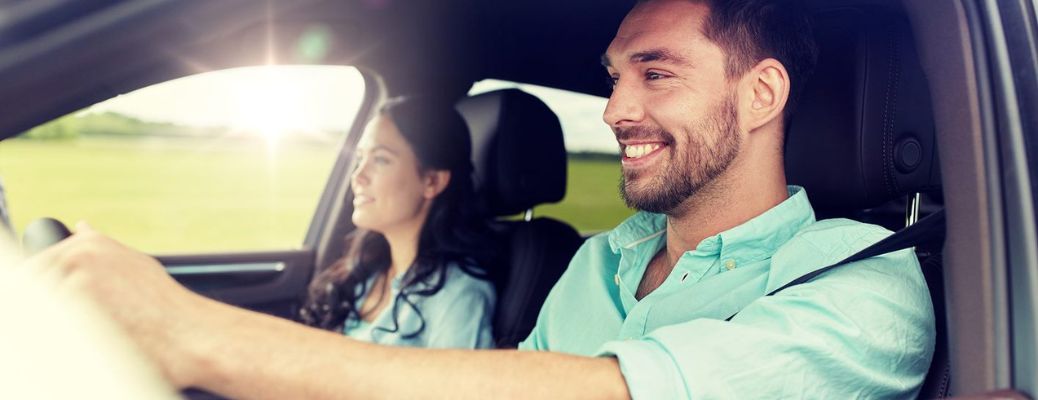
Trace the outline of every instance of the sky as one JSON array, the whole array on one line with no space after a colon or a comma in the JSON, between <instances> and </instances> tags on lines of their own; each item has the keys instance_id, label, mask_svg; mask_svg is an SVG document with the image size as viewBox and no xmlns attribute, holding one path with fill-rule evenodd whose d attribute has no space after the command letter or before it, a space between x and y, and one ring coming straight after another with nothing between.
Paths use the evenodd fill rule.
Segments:
<instances>
[{"instance_id":1,"label":"sky","mask_svg":"<svg viewBox=\"0 0 1038 400\"><path fill-rule=\"evenodd\" d=\"M364 87L363 78L355 68L342 66L264 66L231 69L204 73L173 80L137 90L97 104L87 109L84 113L117 112L144 120L199 126L223 126L275 135L293 131L347 130L363 99ZM560 116L568 151L619 152L612 133L601 119L607 99L599 97L536 86L493 80L484 80L475 84L469 94L474 94L502 88L516 87L538 97Z\"/></svg>"},{"instance_id":2,"label":"sky","mask_svg":"<svg viewBox=\"0 0 1038 400\"><path fill-rule=\"evenodd\" d=\"M280 66L276 67L250 67L203 73L169 81L143 88L94 105L87 112L117 112L133 116L144 120L201 126L253 127L268 123L285 128L339 130L347 129L363 98L364 88L363 78L356 69L349 67L319 66Z\"/></svg>"},{"instance_id":3,"label":"sky","mask_svg":"<svg viewBox=\"0 0 1038 400\"><path fill-rule=\"evenodd\" d=\"M618 154L618 145L612 132L602 118L606 105L607 99L601 97L532 85L493 80L485 80L476 83L470 91L470 95L505 88L518 88L539 98L558 115L563 129L566 146L568 151L591 151Z\"/></svg>"}]
</instances>

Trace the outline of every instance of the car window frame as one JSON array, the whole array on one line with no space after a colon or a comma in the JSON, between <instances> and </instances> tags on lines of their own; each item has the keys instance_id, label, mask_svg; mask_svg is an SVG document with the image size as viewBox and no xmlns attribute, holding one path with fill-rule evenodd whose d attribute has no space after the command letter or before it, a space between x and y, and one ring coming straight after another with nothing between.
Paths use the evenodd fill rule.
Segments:
<instances>
[{"instance_id":1,"label":"car window frame","mask_svg":"<svg viewBox=\"0 0 1038 400\"><path fill-rule=\"evenodd\" d=\"M1006 252L1010 300L1011 372L1002 380L1005 386L1028 393L1038 393L1038 347L1034 342L1038 328L1038 236L1034 190L1038 182L1038 128L1038 115L1023 111L1038 109L1038 28L1033 5L1025 0L987 0L988 25L996 94L995 99L998 110L1003 192L1004 196Z\"/></svg>"}]
</instances>

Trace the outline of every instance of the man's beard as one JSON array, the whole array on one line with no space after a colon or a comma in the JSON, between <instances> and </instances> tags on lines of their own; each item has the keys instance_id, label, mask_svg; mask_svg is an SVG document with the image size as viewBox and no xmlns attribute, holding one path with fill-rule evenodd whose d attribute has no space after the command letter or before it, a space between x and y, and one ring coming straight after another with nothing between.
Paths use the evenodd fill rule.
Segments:
<instances>
[{"instance_id":1,"label":"man's beard","mask_svg":"<svg viewBox=\"0 0 1038 400\"><path fill-rule=\"evenodd\" d=\"M655 171L654 176L645 176L640 179L648 181L636 187L627 181L634 179L625 170L621 177L620 186L621 195L628 207L655 213L671 214L688 199L712 182L725 171L735 159L740 149L741 139L737 130L736 113L734 99L730 96L712 113L702 120L694 122L690 128L690 135L687 149L675 149L673 136L660 128L634 128L629 131L617 131L618 138L661 138L670 148L671 160L662 170ZM703 138L711 134L717 135L712 147L705 144ZM643 171L639 174L650 174L653 172Z\"/></svg>"}]
</instances>

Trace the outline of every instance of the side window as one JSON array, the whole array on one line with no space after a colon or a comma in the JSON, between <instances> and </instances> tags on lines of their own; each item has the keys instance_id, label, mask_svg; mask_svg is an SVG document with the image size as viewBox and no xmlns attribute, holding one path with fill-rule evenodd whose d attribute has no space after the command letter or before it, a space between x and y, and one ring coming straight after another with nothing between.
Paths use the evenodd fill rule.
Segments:
<instances>
[{"instance_id":1,"label":"side window","mask_svg":"<svg viewBox=\"0 0 1038 400\"><path fill-rule=\"evenodd\" d=\"M552 109L559 118L562 126L568 158L567 190L565 198L559 203L539 206L534 210L536 216L547 216L566 221L583 234L589 234L611 229L635 212L625 206L619 194L620 168L619 148L612 132L601 119L608 99L595 96L525 84L494 80L483 80L473 85L470 95L508 88L518 88L539 98Z\"/></svg>"},{"instance_id":2,"label":"side window","mask_svg":"<svg viewBox=\"0 0 1038 400\"><path fill-rule=\"evenodd\" d=\"M125 94L39 126L14 138L0 142L0 178L4 182L12 225L19 234L31 220L49 215L70 224L83 220L130 245L152 253L166 254L299 248L302 242L344 138L364 99L364 80L356 68L336 66L280 66L241 68L205 73L165 82Z\"/></svg>"}]
</instances>

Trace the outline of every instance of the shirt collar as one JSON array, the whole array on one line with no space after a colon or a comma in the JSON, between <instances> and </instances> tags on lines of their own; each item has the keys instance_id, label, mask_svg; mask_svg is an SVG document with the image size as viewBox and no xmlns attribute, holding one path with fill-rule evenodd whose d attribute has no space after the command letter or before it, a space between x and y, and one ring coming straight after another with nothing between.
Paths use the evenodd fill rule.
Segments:
<instances>
[{"instance_id":1,"label":"shirt collar","mask_svg":"<svg viewBox=\"0 0 1038 400\"><path fill-rule=\"evenodd\" d=\"M742 224L705 239L698 244L695 251L702 255L715 255L724 260L734 260L734 265L766 259L803 228L815 221L815 216L804 189L797 186L788 186L789 197L778 205ZM664 237L666 230L666 215L646 212L639 212L623 222L608 235L608 241L613 252L618 254L621 248L632 248L644 243L659 243L655 239Z\"/></svg>"}]
</instances>

